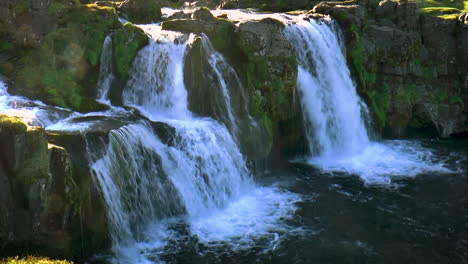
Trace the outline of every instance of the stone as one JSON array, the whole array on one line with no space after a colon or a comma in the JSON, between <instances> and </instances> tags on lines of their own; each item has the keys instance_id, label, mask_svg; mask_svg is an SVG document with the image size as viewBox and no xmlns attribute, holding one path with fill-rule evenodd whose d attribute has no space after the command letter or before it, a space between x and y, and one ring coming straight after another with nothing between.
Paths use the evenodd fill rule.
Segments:
<instances>
[{"instance_id":1,"label":"stone","mask_svg":"<svg viewBox=\"0 0 468 264\"><path fill-rule=\"evenodd\" d=\"M160 20L162 16L161 9L158 3L154 0L126 0L120 4L118 8L120 11L124 13L131 22L139 24L147 24L155 22Z\"/></svg>"},{"instance_id":2,"label":"stone","mask_svg":"<svg viewBox=\"0 0 468 264\"><path fill-rule=\"evenodd\" d=\"M18 118L4 115L0 115L0 146L2 150L0 161L0 239L2 243L2 252L22 248L22 253L31 254L24 245L32 245L35 254L40 253L52 256L64 256L71 259L77 260L88 257L99 249L104 249L109 240L106 216L103 206L103 200L97 196L98 192L89 173L78 173L78 169L65 148L47 143L46 131L42 128L29 126ZM92 217L84 212L89 208L85 201L95 208L102 208L94 211ZM86 249L81 245L88 245L92 247ZM92 192L86 191L93 188Z\"/></svg>"}]
</instances>

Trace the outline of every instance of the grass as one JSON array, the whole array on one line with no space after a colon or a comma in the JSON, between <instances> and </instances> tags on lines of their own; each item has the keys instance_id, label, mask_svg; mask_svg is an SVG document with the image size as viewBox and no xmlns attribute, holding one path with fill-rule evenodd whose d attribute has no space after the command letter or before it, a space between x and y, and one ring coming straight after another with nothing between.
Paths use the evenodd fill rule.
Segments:
<instances>
[{"instance_id":1,"label":"grass","mask_svg":"<svg viewBox=\"0 0 468 264\"><path fill-rule=\"evenodd\" d=\"M66 261L64 260L53 260L46 258L30 256L29 257L21 258L17 257L13 257L1 260L0 259L0 264L73 264L73 262Z\"/></svg>"},{"instance_id":2,"label":"grass","mask_svg":"<svg viewBox=\"0 0 468 264\"><path fill-rule=\"evenodd\" d=\"M468 12L468 0L416 0L420 9L422 13L446 19L456 19L463 12Z\"/></svg>"}]
</instances>

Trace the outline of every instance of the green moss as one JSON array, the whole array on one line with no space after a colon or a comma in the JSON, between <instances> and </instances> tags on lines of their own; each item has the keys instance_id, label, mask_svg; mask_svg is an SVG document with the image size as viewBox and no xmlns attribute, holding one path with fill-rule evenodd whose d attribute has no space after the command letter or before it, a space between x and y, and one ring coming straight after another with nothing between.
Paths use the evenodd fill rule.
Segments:
<instances>
[{"instance_id":1,"label":"green moss","mask_svg":"<svg viewBox=\"0 0 468 264\"><path fill-rule=\"evenodd\" d=\"M18 118L0 114L0 129L5 128L12 130L15 134L22 133L26 131L27 130L27 126L22 120Z\"/></svg>"},{"instance_id":2,"label":"green moss","mask_svg":"<svg viewBox=\"0 0 468 264\"><path fill-rule=\"evenodd\" d=\"M420 8L421 13L442 18L447 19L455 20L463 12L468 12L468 0L415 0Z\"/></svg>"},{"instance_id":3,"label":"green moss","mask_svg":"<svg viewBox=\"0 0 468 264\"><path fill-rule=\"evenodd\" d=\"M148 44L148 38L142 30L131 23L127 22L123 28L113 34L113 55L116 72L117 75L125 81L128 77L128 72L131 66L133 60L141 48Z\"/></svg>"},{"instance_id":4,"label":"green moss","mask_svg":"<svg viewBox=\"0 0 468 264\"><path fill-rule=\"evenodd\" d=\"M81 111L84 109L83 103L86 97L94 97L93 90L98 77L97 68L102 50L102 43L111 30L120 26L115 9L107 7L99 7L93 4L66 8L60 22L60 27L46 36L41 47L35 50L23 51L18 64L22 65L17 74L17 79L23 82L35 97L48 103Z\"/></svg>"},{"instance_id":5,"label":"green moss","mask_svg":"<svg viewBox=\"0 0 468 264\"><path fill-rule=\"evenodd\" d=\"M381 129L385 126L387 120L386 113L387 110L390 106L390 97L387 93L374 90L370 91L367 91L366 94L367 95L369 100L371 108L375 114L377 118L378 124Z\"/></svg>"},{"instance_id":6,"label":"green moss","mask_svg":"<svg viewBox=\"0 0 468 264\"><path fill-rule=\"evenodd\" d=\"M462 11L458 9L449 7L426 7L428 8L423 8L421 9L422 13L433 16L446 19L457 19L459 15L460 15Z\"/></svg>"}]
</instances>

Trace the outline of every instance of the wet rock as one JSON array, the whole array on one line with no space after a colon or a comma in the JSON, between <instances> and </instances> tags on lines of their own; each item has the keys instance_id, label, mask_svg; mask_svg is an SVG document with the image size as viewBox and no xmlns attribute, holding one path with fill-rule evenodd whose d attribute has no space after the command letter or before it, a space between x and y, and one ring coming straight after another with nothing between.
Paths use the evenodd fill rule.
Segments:
<instances>
[{"instance_id":1,"label":"wet rock","mask_svg":"<svg viewBox=\"0 0 468 264\"><path fill-rule=\"evenodd\" d=\"M168 145L169 146L175 146L176 144L176 129L166 123L160 122L151 122L151 126L153 130L158 137L163 143Z\"/></svg>"}]
</instances>

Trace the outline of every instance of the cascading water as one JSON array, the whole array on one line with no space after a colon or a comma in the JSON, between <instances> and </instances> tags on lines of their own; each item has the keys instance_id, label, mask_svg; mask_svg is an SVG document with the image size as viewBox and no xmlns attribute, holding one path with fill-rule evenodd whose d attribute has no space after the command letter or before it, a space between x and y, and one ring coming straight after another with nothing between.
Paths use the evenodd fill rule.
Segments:
<instances>
[{"instance_id":1,"label":"cascading water","mask_svg":"<svg viewBox=\"0 0 468 264\"><path fill-rule=\"evenodd\" d=\"M185 55L187 44L176 44L172 42L160 43L155 39L151 39L150 44L142 49L135 59L129 74L129 80L123 92L123 100L125 105L133 106L141 110L143 114L154 120L169 118L181 119L185 118L189 118L191 114L187 107L187 92L184 85L183 72L184 57Z\"/></svg>"},{"instance_id":2,"label":"cascading water","mask_svg":"<svg viewBox=\"0 0 468 264\"><path fill-rule=\"evenodd\" d=\"M107 36L104 41L103 47L103 51L101 55L100 64L100 71L98 83L97 87L99 88L98 100L106 104L110 104L109 100L107 100L109 91L111 87L112 82L115 78L113 73L112 50L112 40L111 36Z\"/></svg>"},{"instance_id":3,"label":"cascading water","mask_svg":"<svg viewBox=\"0 0 468 264\"><path fill-rule=\"evenodd\" d=\"M230 92L228 86L225 75L228 75L236 80L237 88L240 88L242 87L241 83L237 75L234 70L226 61L222 55L215 50L210 41L206 35L202 35L202 45L207 53L208 58L208 62L214 72L222 94L221 98L223 98L223 105L224 111L227 115L226 119L227 125L233 135L237 136L238 131L238 127L236 123L236 119L232 107ZM242 93L242 89L240 89L238 92Z\"/></svg>"},{"instance_id":4,"label":"cascading water","mask_svg":"<svg viewBox=\"0 0 468 264\"><path fill-rule=\"evenodd\" d=\"M297 198L290 193L278 193L275 188L257 187L232 136L224 124L209 118L197 118L188 110L187 93L183 78L183 69L187 43L183 41L160 41L157 34L149 45L140 51L133 63L129 79L123 93L123 103L138 109L150 120L143 120L136 124L128 125L111 132L107 149L102 157L95 157L92 169L101 186L108 207L117 262L146 262L144 252L153 251L164 246L165 232L159 224L169 221L173 217L181 217L189 224L192 233L204 242L230 240L245 236L244 241L263 235L272 236L274 222L292 212L291 201ZM222 74L218 71L223 96L225 96L226 108L232 113L228 91ZM216 63L221 63L214 50L211 50L210 62L216 70ZM163 125L165 140L156 131ZM254 224L258 227L255 233L249 230Z\"/></svg>"},{"instance_id":5,"label":"cascading water","mask_svg":"<svg viewBox=\"0 0 468 264\"><path fill-rule=\"evenodd\" d=\"M299 65L298 74L298 87L302 94L302 104L304 111L308 141L313 154L323 157L332 157L338 155L351 155L356 153L369 143L367 132L362 117L361 103L351 79L338 37L338 33L329 25L312 22L301 25L290 26L287 30L287 35L295 47L298 54Z\"/></svg>"},{"instance_id":6,"label":"cascading water","mask_svg":"<svg viewBox=\"0 0 468 264\"><path fill-rule=\"evenodd\" d=\"M442 164L433 164L431 151L422 148L416 144L403 141L394 141L390 143L378 143L370 141L367 133L363 115L368 110L357 94L355 86L351 78L344 54L344 49L340 42L341 34L337 26L331 21L313 21L287 26L285 33L295 48L298 55L298 88L302 96L301 103L303 109L305 128L312 157L309 161L313 164L326 171L342 171L359 175L366 183L391 183L391 177L408 175L413 176L426 171L447 171Z\"/></svg>"}]
</instances>

